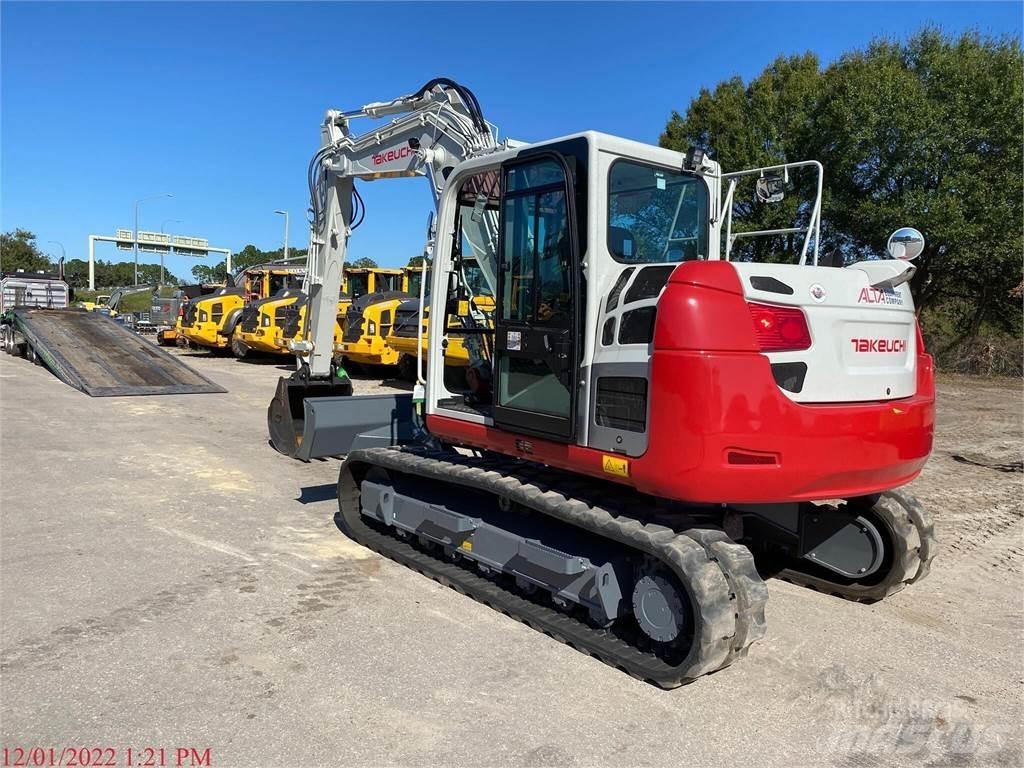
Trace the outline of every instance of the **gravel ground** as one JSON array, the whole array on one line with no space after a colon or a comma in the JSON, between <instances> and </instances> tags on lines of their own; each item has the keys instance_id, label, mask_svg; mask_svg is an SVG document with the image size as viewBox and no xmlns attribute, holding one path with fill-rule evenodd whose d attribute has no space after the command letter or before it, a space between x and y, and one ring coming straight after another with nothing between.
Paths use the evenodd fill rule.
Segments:
<instances>
[{"instance_id":1,"label":"gravel ground","mask_svg":"<svg viewBox=\"0 0 1024 768\"><path fill-rule=\"evenodd\" d=\"M283 367L177 351L228 394L91 399L23 360L0 356L0 731L3 747L97 747L120 766L162 747L164 765L210 764L218 766L353 765L822 765L1024 765L1022 640L1024 569L1022 474L992 467L1021 460L1021 382L941 378L936 453L912 489L934 514L942 549L928 579L873 607L847 603L779 581L769 582L768 634L740 664L670 693L645 685L350 542L333 525L337 461L304 464L279 457L266 443L265 410ZM359 380L356 392L387 391L379 381Z\"/></svg>"}]
</instances>

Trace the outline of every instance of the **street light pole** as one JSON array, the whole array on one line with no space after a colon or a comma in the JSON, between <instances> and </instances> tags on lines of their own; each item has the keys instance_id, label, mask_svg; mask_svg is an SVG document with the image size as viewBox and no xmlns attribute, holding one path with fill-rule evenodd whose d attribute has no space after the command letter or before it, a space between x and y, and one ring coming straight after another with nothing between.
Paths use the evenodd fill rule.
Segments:
<instances>
[{"instance_id":1,"label":"street light pole","mask_svg":"<svg viewBox=\"0 0 1024 768\"><path fill-rule=\"evenodd\" d=\"M163 285L165 280L165 276L164 259L165 253L161 250L160 259L161 272L160 277L160 284ZM162 222L160 230L161 234L164 234L164 229L167 223L183 223L183 220L173 219L166 219Z\"/></svg>"},{"instance_id":2,"label":"street light pole","mask_svg":"<svg viewBox=\"0 0 1024 768\"><path fill-rule=\"evenodd\" d=\"M134 263L134 285L138 285L138 229L139 203L164 198L169 198L173 197L173 193L163 193L161 194L136 200L134 203L134 220L133 241Z\"/></svg>"},{"instance_id":3,"label":"street light pole","mask_svg":"<svg viewBox=\"0 0 1024 768\"><path fill-rule=\"evenodd\" d=\"M274 210L275 214L283 215L285 223L284 226L284 243L283 258L286 263L288 259L289 249L288 243L289 237L289 216L288 211L282 210Z\"/></svg>"}]
</instances>

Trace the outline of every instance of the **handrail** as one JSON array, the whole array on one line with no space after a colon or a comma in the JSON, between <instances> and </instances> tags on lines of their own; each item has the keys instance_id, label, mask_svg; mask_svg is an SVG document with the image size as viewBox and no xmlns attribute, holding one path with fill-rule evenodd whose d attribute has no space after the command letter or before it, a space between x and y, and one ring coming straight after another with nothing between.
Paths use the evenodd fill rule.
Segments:
<instances>
[{"instance_id":1,"label":"handrail","mask_svg":"<svg viewBox=\"0 0 1024 768\"><path fill-rule=\"evenodd\" d=\"M741 238L797 233L806 233L800 255L799 264L806 265L809 246L812 236L814 240L813 264L817 266L819 257L821 206L823 191L823 166L818 160L806 160L720 174L720 179L730 179L729 189L722 207L726 217L726 236L723 259L729 261L733 242ZM737 179L744 176L759 175L763 177L766 172L782 170L788 175L789 169L812 167L817 170L817 180L815 201L806 226L732 233L733 202Z\"/></svg>"}]
</instances>

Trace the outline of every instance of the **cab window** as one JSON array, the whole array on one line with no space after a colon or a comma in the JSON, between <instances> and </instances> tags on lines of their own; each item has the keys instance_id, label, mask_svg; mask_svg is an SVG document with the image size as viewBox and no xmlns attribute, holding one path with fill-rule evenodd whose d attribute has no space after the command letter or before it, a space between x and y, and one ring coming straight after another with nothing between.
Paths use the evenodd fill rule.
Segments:
<instances>
[{"instance_id":1,"label":"cab window","mask_svg":"<svg viewBox=\"0 0 1024 768\"><path fill-rule=\"evenodd\" d=\"M505 275L502 308L504 320L519 323L548 322L569 317L569 273L570 237L564 183L565 176L560 166L551 160L509 169L506 185L506 197L503 210Z\"/></svg>"},{"instance_id":2,"label":"cab window","mask_svg":"<svg viewBox=\"0 0 1024 768\"><path fill-rule=\"evenodd\" d=\"M401 274L396 274L378 273L376 283L376 292L387 292L400 290L401 286Z\"/></svg>"},{"instance_id":3,"label":"cab window","mask_svg":"<svg viewBox=\"0 0 1024 768\"><path fill-rule=\"evenodd\" d=\"M693 174L626 160L616 160L609 171L609 194L607 243L609 252L618 261L628 263L666 263L708 259L708 191L704 180Z\"/></svg>"},{"instance_id":4,"label":"cab window","mask_svg":"<svg viewBox=\"0 0 1024 768\"><path fill-rule=\"evenodd\" d=\"M409 273L409 288L408 292L411 296L418 297L420 294L421 286L424 280L424 274L428 287L430 283L430 270L425 271L414 271Z\"/></svg>"},{"instance_id":5,"label":"cab window","mask_svg":"<svg viewBox=\"0 0 1024 768\"><path fill-rule=\"evenodd\" d=\"M365 273L349 275L348 281L351 297L354 300L369 292L369 275Z\"/></svg>"}]
</instances>

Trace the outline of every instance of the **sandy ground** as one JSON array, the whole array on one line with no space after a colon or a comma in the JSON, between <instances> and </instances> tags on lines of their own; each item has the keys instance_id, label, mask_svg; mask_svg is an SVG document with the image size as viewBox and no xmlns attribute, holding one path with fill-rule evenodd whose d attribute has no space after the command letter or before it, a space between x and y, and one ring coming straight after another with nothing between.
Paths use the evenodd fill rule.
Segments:
<instances>
[{"instance_id":1,"label":"sandy ground","mask_svg":"<svg viewBox=\"0 0 1024 768\"><path fill-rule=\"evenodd\" d=\"M933 513L942 549L928 579L873 607L847 603L779 581L769 582L768 634L740 664L670 693L635 680L349 542L334 526L336 463L286 461L266 444L265 410L281 371L274 363L250 364L199 354L185 355L196 368L229 390L227 394L90 400L26 361L0 356L0 731L4 748L97 747L124 766L130 749L165 748L164 765L192 765L208 750L211 765L552 765L1024 765L1022 640L1024 587L1022 474L985 467L1020 460L1023 447L1021 382L943 378L940 382L938 431L934 457L912 488ZM380 390L379 382L359 381L358 392Z\"/></svg>"}]
</instances>

